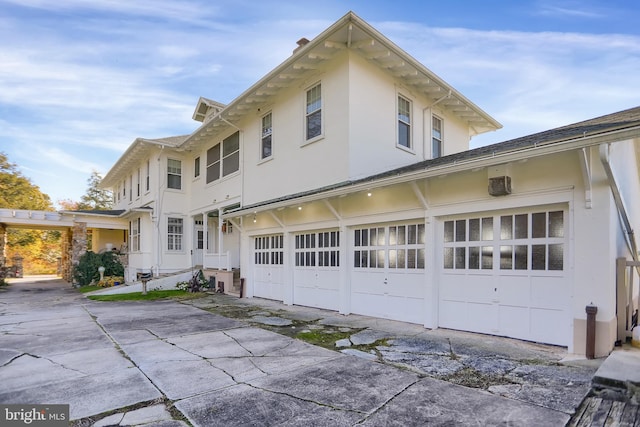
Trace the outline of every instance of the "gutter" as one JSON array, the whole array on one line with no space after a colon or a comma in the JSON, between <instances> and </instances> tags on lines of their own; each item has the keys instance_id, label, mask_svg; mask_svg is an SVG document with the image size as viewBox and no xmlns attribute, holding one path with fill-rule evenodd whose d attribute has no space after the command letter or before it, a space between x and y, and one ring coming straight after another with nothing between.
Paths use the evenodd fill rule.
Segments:
<instances>
[{"instance_id":1,"label":"gutter","mask_svg":"<svg viewBox=\"0 0 640 427\"><path fill-rule=\"evenodd\" d=\"M609 160L610 143L599 145L599 153L601 162L604 168L619 216L622 221L623 231L625 235L625 239L634 261L638 262L638 250L634 232L617 183Z\"/></svg>"}]
</instances>

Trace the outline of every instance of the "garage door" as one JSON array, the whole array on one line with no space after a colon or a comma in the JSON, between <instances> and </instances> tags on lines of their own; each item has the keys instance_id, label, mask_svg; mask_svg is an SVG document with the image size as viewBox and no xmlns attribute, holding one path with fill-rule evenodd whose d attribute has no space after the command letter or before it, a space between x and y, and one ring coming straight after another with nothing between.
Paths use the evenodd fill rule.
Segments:
<instances>
[{"instance_id":1,"label":"garage door","mask_svg":"<svg viewBox=\"0 0 640 427\"><path fill-rule=\"evenodd\" d=\"M566 273L565 256L568 250L566 209L548 209L534 212L519 212L464 218L442 220L442 267L439 284L439 325L443 327L485 333L559 345L568 345L570 334L569 316L570 310L570 284Z\"/></svg>"},{"instance_id":2,"label":"garage door","mask_svg":"<svg viewBox=\"0 0 640 427\"><path fill-rule=\"evenodd\" d=\"M303 233L295 235L294 297L293 298L294 304L333 310L339 310L339 277L340 273L339 256L339 230L326 231Z\"/></svg>"},{"instance_id":3,"label":"garage door","mask_svg":"<svg viewBox=\"0 0 640 427\"><path fill-rule=\"evenodd\" d=\"M390 225L356 228L353 232L353 268L351 272L351 312L371 316L417 323L424 323L425 249L425 223L404 223Z\"/></svg>"},{"instance_id":4,"label":"garage door","mask_svg":"<svg viewBox=\"0 0 640 427\"><path fill-rule=\"evenodd\" d=\"M283 300L283 261L284 257L283 250L283 234L254 237L254 296L281 301Z\"/></svg>"}]
</instances>

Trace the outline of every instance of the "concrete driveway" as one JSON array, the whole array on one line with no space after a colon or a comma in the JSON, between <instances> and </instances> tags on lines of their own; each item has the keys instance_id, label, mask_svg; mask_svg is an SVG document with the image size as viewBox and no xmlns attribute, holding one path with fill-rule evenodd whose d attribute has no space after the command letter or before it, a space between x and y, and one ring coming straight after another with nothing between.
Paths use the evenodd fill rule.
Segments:
<instances>
[{"instance_id":1,"label":"concrete driveway","mask_svg":"<svg viewBox=\"0 0 640 427\"><path fill-rule=\"evenodd\" d=\"M204 310L195 303L188 304L172 301L105 303L90 301L59 280L23 281L0 290L0 403L24 403L69 404L71 417L76 425L122 425L175 426L191 424L195 426L298 425L480 425L565 425L572 412L506 397L483 390L464 387L427 376L422 372L390 365L311 345L296 339ZM549 370L550 379L558 376L558 370Z\"/></svg>"}]
</instances>

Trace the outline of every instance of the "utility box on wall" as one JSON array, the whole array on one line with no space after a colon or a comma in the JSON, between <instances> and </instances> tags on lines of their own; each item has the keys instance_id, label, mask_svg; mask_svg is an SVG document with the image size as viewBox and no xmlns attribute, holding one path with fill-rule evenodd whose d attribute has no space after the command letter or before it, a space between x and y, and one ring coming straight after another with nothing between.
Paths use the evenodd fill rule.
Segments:
<instances>
[{"instance_id":1,"label":"utility box on wall","mask_svg":"<svg viewBox=\"0 0 640 427\"><path fill-rule=\"evenodd\" d=\"M511 194L511 178L508 176L503 176L499 177L489 178L489 182L488 191L491 196L502 196L506 195Z\"/></svg>"}]
</instances>

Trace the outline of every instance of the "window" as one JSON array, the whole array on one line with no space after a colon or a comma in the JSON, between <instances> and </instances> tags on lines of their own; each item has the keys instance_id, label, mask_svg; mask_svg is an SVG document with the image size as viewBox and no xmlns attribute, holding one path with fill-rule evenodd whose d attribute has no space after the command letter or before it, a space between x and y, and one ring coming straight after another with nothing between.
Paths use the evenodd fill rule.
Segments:
<instances>
[{"instance_id":1,"label":"window","mask_svg":"<svg viewBox=\"0 0 640 427\"><path fill-rule=\"evenodd\" d=\"M339 231L329 231L327 232L300 234L295 236L295 265L298 267L306 266L311 267L339 267Z\"/></svg>"},{"instance_id":2,"label":"window","mask_svg":"<svg viewBox=\"0 0 640 427\"><path fill-rule=\"evenodd\" d=\"M147 160L146 167L146 185L145 190L148 191L150 190L150 162L151 161Z\"/></svg>"},{"instance_id":3,"label":"window","mask_svg":"<svg viewBox=\"0 0 640 427\"><path fill-rule=\"evenodd\" d=\"M122 187L123 193L122 191L122 195L123 201L126 197L126 180L127 179L123 180Z\"/></svg>"},{"instance_id":4,"label":"window","mask_svg":"<svg viewBox=\"0 0 640 427\"><path fill-rule=\"evenodd\" d=\"M133 191L132 186L133 188L133 175L130 175L129 180L129 201L132 201Z\"/></svg>"},{"instance_id":5,"label":"window","mask_svg":"<svg viewBox=\"0 0 640 427\"><path fill-rule=\"evenodd\" d=\"M120 187L119 183L116 190L117 197L117 201L120 201Z\"/></svg>"},{"instance_id":6,"label":"window","mask_svg":"<svg viewBox=\"0 0 640 427\"><path fill-rule=\"evenodd\" d=\"M398 145L408 148L411 148L411 102L402 96L398 96Z\"/></svg>"},{"instance_id":7,"label":"window","mask_svg":"<svg viewBox=\"0 0 640 427\"><path fill-rule=\"evenodd\" d=\"M206 182L210 183L239 170L239 160L240 156L239 149L239 132L237 132L224 139L222 142L207 150L207 159Z\"/></svg>"},{"instance_id":8,"label":"window","mask_svg":"<svg viewBox=\"0 0 640 427\"><path fill-rule=\"evenodd\" d=\"M132 252L140 252L140 217L130 221L130 243L131 241L130 250Z\"/></svg>"},{"instance_id":9,"label":"window","mask_svg":"<svg viewBox=\"0 0 640 427\"><path fill-rule=\"evenodd\" d=\"M283 253L284 242L283 235L275 235L269 236L256 237L254 243L254 263L257 265L283 265L284 261L284 251Z\"/></svg>"},{"instance_id":10,"label":"window","mask_svg":"<svg viewBox=\"0 0 640 427\"><path fill-rule=\"evenodd\" d=\"M181 189L181 160L169 159L167 161L167 187L171 189Z\"/></svg>"},{"instance_id":11,"label":"window","mask_svg":"<svg viewBox=\"0 0 640 427\"><path fill-rule=\"evenodd\" d=\"M168 218L167 240L168 244L167 250L172 251L182 251L183 227L183 218Z\"/></svg>"},{"instance_id":12,"label":"window","mask_svg":"<svg viewBox=\"0 0 640 427\"><path fill-rule=\"evenodd\" d=\"M272 153L272 113L270 112L262 117L261 138L261 159L265 159L271 157Z\"/></svg>"},{"instance_id":13,"label":"window","mask_svg":"<svg viewBox=\"0 0 640 427\"><path fill-rule=\"evenodd\" d=\"M136 191L137 189L136 196L139 197L140 195L140 189L141 171L139 167L137 171L136 186Z\"/></svg>"},{"instance_id":14,"label":"window","mask_svg":"<svg viewBox=\"0 0 640 427\"><path fill-rule=\"evenodd\" d=\"M321 88L321 84L317 84L306 92L306 123L305 121L306 137L307 141L322 135L322 109Z\"/></svg>"},{"instance_id":15,"label":"window","mask_svg":"<svg viewBox=\"0 0 640 427\"><path fill-rule=\"evenodd\" d=\"M493 229L494 217L478 218L444 221L444 269L450 269L489 270L493 268Z\"/></svg>"},{"instance_id":16,"label":"window","mask_svg":"<svg viewBox=\"0 0 640 427\"><path fill-rule=\"evenodd\" d=\"M432 116L432 157L435 158L441 157L443 155L442 150L442 120L436 116Z\"/></svg>"},{"instance_id":17,"label":"window","mask_svg":"<svg viewBox=\"0 0 640 427\"><path fill-rule=\"evenodd\" d=\"M393 225L386 227L365 228L354 230L354 268L381 268L414 270L419 269L425 269L425 243L426 233L425 224L415 224Z\"/></svg>"},{"instance_id":18,"label":"window","mask_svg":"<svg viewBox=\"0 0 640 427\"><path fill-rule=\"evenodd\" d=\"M194 177L196 178L200 176L200 157L196 157L194 160Z\"/></svg>"}]
</instances>

